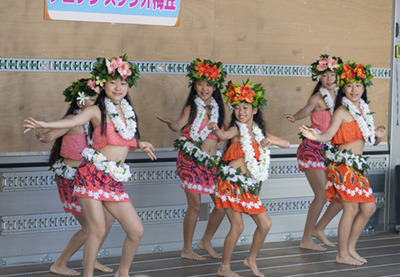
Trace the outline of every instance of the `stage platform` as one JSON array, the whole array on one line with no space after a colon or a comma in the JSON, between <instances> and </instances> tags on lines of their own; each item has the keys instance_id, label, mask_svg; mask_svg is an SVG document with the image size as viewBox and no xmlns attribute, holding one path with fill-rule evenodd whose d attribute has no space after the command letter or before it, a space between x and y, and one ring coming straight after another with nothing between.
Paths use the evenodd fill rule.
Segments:
<instances>
[{"instance_id":1,"label":"stage platform","mask_svg":"<svg viewBox=\"0 0 400 277\"><path fill-rule=\"evenodd\" d=\"M360 255L368 259L368 263L361 266L349 266L334 263L337 251L334 247L325 252L315 252L298 248L299 241L270 242L264 244L258 256L257 261L259 267L264 274L271 277L284 276L322 276L326 277L347 276L355 277L400 276L400 235L395 232L385 232L374 234L362 235L357 245L357 250ZM130 275L135 276L165 277L198 276L217 276L216 272L220 264L218 260L212 259L201 250L196 250L206 257L206 261L196 261L184 260L180 258L180 251L162 252L137 255L132 263ZM0 267L0 277L13 276L44 277L57 276L49 271L50 264L31 264L9 267ZM232 269L243 276L253 276L252 272L241 263L249 251L249 245L236 246L231 265ZM104 264L116 270L118 266L119 257L110 257L99 260ZM81 261L72 261L67 265L82 273ZM114 276L114 274L104 273L96 271L94 276ZM330 239L336 243L337 236ZM217 248L218 252L222 253L222 248Z\"/></svg>"}]
</instances>

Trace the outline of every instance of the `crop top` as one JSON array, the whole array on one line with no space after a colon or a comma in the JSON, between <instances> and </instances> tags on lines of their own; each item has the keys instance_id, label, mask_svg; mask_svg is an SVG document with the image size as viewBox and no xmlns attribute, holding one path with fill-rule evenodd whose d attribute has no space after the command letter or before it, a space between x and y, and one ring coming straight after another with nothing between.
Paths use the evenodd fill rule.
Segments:
<instances>
[{"instance_id":1,"label":"crop top","mask_svg":"<svg viewBox=\"0 0 400 277\"><path fill-rule=\"evenodd\" d=\"M132 152L136 150L137 146L137 142L135 138L129 139L131 140L126 140L119 135L115 130L114 124L112 122L108 122L107 125L106 133L105 135L101 135L101 125L95 128L94 132L93 133L93 149L97 150L103 148L109 144L113 145L122 146L130 146L129 151L130 152Z\"/></svg>"},{"instance_id":2,"label":"crop top","mask_svg":"<svg viewBox=\"0 0 400 277\"><path fill-rule=\"evenodd\" d=\"M336 133L333 137L330 144L335 145L342 144L355 141L359 139L364 139L363 135L356 121L355 120L341 125Z\"/></svg>"},{"instance_id":3,"label":"crop top","mask_svg":"<svg viewBox=\"0 0 400 277\"><path fill-rule=\"evenodd\" d=\"M64 135L62 139L61 147L60 152L60 156L64 158L75 160L79 160L83 159L81 154L84 149L88 147L88 145L85 132L81 134L69 135Z\"/></svg>"},{"instance_id":4,"label":"crop top","mask_svg":"<svg viewBox=\"0 0 400 277\"><path fill-rule=\"evenodd\" d=\"M242 146L240 142L233 142L226 151L222 159L225 162L229 162L233 160L236 160L241 157L244 157L245 155L243 151ZM254 141L252 142L251 142L255 155L255 157L258 161L260 158L260 153L258 145L258 143Z\"/></svg>"},{"instance_id":5,"label":"crop top","mask_svg":"<svg viewBox=\"0 0 400 277\"><path fill-rule=\"evenodd\" d=\"M187 125L182 132L181 136L182 136L190 140L192 140L191 136L190 135L190 131L192 124L188 125ZM199 133L205 128L206 128L210 121L209 119L204 119L202 122L198 132ZM212 131L207 137L208 138L220 141L213 133ZM223 125L221 129L223 132L224 130Z\"/></svg>"},{"instance_id":6,"label":"crop top","mask_svg":"<svg viewBox=\"0 0 400 277\"><path fill-rule=\"evenodd\" d=\"M322 132L326 131L326 130L330 124L331 118L332 117L330 111L326 110L321 110L323 111L315 111L311 112L310 116L312 127L313 128L315 128Z\"/></svg>"}]
</instances>

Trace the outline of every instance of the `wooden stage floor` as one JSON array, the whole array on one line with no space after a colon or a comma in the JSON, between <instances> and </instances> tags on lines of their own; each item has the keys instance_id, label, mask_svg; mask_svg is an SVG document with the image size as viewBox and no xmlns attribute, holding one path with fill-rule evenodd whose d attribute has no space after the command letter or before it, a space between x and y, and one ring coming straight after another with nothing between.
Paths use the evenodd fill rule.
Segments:
<instances>
[{"instance_id":1,"label":"wooden stage floor","mask_svg":"<svg viewBox=\"0 0 400 277\"><path fill-rule=\"evenodd\" d=\"M380 234L362 235L357 245L357 250L360 255L368 259L368 263L361 266L351 266L336 264L335 259L337 251L333 248L329 248L327 252L316 252L299 249L299 241L272 242L264 244L257 258L257 263L261 271L267 276L314 276L335 277L340 276L363 277L386 276L384 277L400 276L400 235L395 232L385 232ZM206 261L197 261L181 260L179 251L136 255L131 268L131 276L169 277L192 276L215 276L221 261L212 259L206 255ZM0 277L13 276L43 277L58 276L49 272L50 264L31 264L8 267L0 267ZM232 261L231 268L243 276L253 276L252 272L241 263L248 253L249 245L236 246ZM102 263L113 268L115 271L118 266L119 256L101 259ZM81 261L72 261L68 265L82 273ZM96 272L94 276L114 276L113 274ZM222 252L222 248L216 248L217 251ZM331 238L336 244L337 238Z\"/></svg>"}]
</instances>

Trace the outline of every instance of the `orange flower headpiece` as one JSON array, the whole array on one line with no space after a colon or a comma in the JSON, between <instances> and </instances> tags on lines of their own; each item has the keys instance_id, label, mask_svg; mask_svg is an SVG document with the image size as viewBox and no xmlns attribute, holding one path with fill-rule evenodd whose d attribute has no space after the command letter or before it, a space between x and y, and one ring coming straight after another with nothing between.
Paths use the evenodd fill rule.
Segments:
<instances>
[{"instance_id":1,"label":"orange flower headpiece","mask_svg":"<svg viewBox=\"0 0 400 277\"><path fill-rule=\"evenodd\" d=\"M208 60L201 61L201 60L197 58L188 66L188 71L189 73L185 76L189 77L189 87L193 85L197 81L204 81L202 80L208 81L211 86L215 86L220 89L224 88L223 87L224 79L227 74L225 70L223 70L223 66L222 62L217 62L213 63L212 61Z\"/></svg>"},{"instance_id":2,"label":"orange flower headpiece","mask_svg":"<svg viewBox=\"0 0 400 277\"><path fill-rule=\"evenodd\" d=\"M263 111L263 107L267 104L267 100L265 98L266 92L264 88L259 84L254 84L248 80L244 82L242 87L238 81L235 85L230 80L228 83L225 90L222 94L229 108L232 110L234 105L241 103L249 103L256 107L257 107Z\"/></svg>"},{"instance_id":3,"label":"orange flower headpiece","mask_svg":"<svg viewBox=\"0 0 400 277\"><path fill-rule=\"evenodd\" d=\"M370 71L371 65L366 65L358 64L354 61L350 63L350 61L348 61L344 63L340 65L341 66L334 71L339 75L340 80L339 85L341 87L348 83L353 83L354 81L358 83L362 83L365 87L368 87L372 85L371 79L374 77Z\"/></svg>"}]
</instances>

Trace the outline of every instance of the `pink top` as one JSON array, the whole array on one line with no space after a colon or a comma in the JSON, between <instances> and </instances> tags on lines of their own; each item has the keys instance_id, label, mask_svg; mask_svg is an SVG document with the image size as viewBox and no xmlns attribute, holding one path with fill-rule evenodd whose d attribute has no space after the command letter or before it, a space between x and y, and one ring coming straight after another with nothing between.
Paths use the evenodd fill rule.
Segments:
<instances>
[{"instance_id":1,"label":"pink top","mask_svg":"<svg viewBox=\"0 0 400 277\"><path fill-rule=\"evenodd\" d=\"M318 130L322 132L326 131L326 130L330 124L331 118L332 117L330 111L328 110L325 110L321 111L315 111L311 112L310 116L311 120L312 128L317 128Z\"/></svg>"},{"instance_id":2,"label":"pink top","mask_svg":"<svg viewBox=\"0 0 400 277\"><path fill-rule=\"evenodd\" d=\"M62 139L61 149L60 152L60 156L64 158L76 160L80 160L82 159L82 155L80 154L85 148L89 147L87 141L85 132L81 134L69 135L64 135Z\"/></svg>"},{"instance_id":3,"label":"pink top","mask_svg":"<svg viewBox=\"0 0 400 277\"><path fill-rule=\"evenodd\" d=\"M190 135L190 129L192 125L192 124L188 125L187 125L182 132L181 136L182 136L190 140L192 140L191 136ZM205 128L207 128L207 126L210 121L209 119L204 119L201 124L200 129L199 127L198 133L199 133ZM217 137L212 132L206 137L212 139L217 140L219 141ZM223 132L223 125L221 129Z\"/></svg>"},{"instance_id":4,"label":"pink top","mask_svg":"<svg viewBox=\"0 0 400 277\"><path fill-rule=\"evenodd\" d=\"M129 152L132 152L136 150L137 146L137 142L135 138L129 139L131 140L126 140L119 135L115 130L114 123L110 122L105 124L107 124L107 130L105 135L101 135L101 125L95 128L93 135L93 149L97 150L103 148L109 144L113 145L122 146L130 146Z\"/></svg>"}]
</instances>

